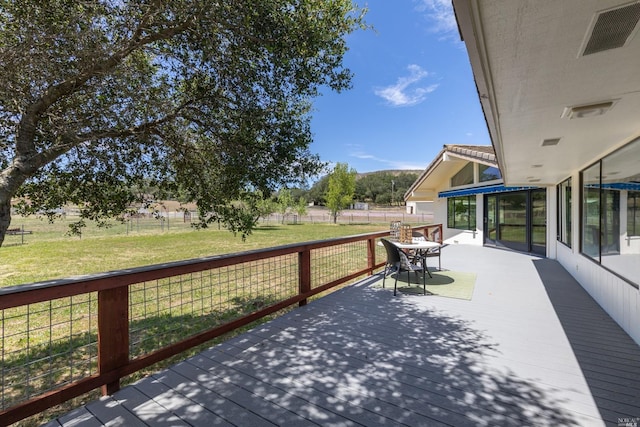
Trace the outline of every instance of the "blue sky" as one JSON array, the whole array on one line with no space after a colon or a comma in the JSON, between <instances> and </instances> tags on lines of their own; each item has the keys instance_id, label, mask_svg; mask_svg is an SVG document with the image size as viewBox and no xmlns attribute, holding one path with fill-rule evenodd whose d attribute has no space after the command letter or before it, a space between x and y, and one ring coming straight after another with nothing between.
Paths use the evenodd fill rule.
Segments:
<instances>
[{"instance_id":1,"label":"blue sky","mask_svg":"<svg viewBox=\"0 0 640 427\"><path fill-rule=\"evenodd\" d=\"M349 51L345 57L345 64L354 74L352 89L338 94L327 90L321 97L315 99L312 123L314 138L311 150L331 165L339 162L346 163L358 172L366 172L394 169L425 169L445 144L489 145L490 141L476 91L466 50L460 39L449 0L358 0L358 4L369 7L366 20L375 30L359 31L348 37Z\"/></svg>"}]
</instances>

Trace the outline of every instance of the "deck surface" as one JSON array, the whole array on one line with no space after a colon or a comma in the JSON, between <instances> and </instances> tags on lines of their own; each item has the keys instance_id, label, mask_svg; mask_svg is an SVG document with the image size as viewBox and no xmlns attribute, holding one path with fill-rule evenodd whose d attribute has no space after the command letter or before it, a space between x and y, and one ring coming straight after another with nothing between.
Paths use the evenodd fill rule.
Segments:
<instances>
[{"instance_id":1,"label":"deck surface","mask_svg":"<svg viewBox=\"0 0 640 427\"><path fill-rule=\"evenodd\" d=\"M442 249L442 268L477 273L472 301L435 296L409 295L371 286L371 279L345 288L125 388L112 396L90 403L50 422L47 426L181 426L439 426L576 426L617 425L626 419L640 420L640 349L586 293L556 261L490 248L455 245Z\"/></svg>"}]
</instances>

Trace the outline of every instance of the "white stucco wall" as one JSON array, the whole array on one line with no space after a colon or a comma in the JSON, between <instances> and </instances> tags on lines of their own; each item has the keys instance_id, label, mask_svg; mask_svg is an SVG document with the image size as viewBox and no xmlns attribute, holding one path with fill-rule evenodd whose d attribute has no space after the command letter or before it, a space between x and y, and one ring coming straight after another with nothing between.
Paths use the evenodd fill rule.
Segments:
<instances>
[{"instance_id":1,"label":"white stucco wall","mask_svg":"<svg viewBox=\"0 0 640 427\"><path fill-rule=\"evenodd\" d=\"M406 203L406 214L433 214L433 208L434 202L428 201L410 201Z\"/></svg>"}]
</instances>

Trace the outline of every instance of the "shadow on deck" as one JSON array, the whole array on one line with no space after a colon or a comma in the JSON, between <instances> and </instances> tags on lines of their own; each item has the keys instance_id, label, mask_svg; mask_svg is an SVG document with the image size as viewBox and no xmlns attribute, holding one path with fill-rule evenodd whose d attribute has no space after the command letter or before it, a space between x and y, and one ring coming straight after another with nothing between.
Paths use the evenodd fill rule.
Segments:
<instances>
[{"instance_id":1,"label":"shadow on deck","mask_svg":"<svg viewBox=\"0 0 640 427\"><path fill-rule=\"evenodd\" d=\"M477 278L473 300L401 294L394 298L392 289L373 288L371 278L336 292L189 359L52 421L48 426L73 425L222 425L421 426L443 425L466 426L492 426L551 425L555 426L616 425L621 417L640 417L640 349L593 301L557 262L510 252L466 246L450 246L442 253L443 268L476 272Z\"/></svg>"}]
</instances>

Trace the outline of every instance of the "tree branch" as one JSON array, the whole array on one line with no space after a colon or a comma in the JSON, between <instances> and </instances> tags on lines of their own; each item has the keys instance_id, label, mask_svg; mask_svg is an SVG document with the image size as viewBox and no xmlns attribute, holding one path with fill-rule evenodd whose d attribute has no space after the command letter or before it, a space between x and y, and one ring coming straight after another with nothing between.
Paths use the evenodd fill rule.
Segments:
<instances>
[{"instance_id":1,"label":"tree branch","mask_svg":"<svg viewBox=\"0 0 640 427\"><path fill-rule=\"evenodd\" d=\"M194 22L195 16L186 21L174 23L162 30L144 37L141 36L151 17L152 12L144 16L126 45L104 60L95 62L92 67L80 73L74 77L52 86L44 92L44 95L26 110L20 122L16 144L16 153L30 157L35 155L34 136L37 123L50 106L59 100L76 92L90 79L98 75L104 74L113 69L133 52L142 47L157 41L169 39L177 34L186 31Z\"/></svg>"}]
</instances>

